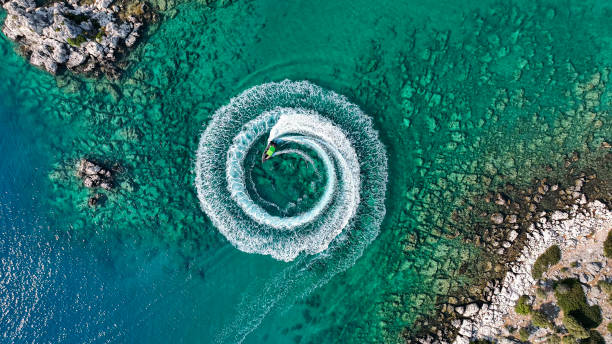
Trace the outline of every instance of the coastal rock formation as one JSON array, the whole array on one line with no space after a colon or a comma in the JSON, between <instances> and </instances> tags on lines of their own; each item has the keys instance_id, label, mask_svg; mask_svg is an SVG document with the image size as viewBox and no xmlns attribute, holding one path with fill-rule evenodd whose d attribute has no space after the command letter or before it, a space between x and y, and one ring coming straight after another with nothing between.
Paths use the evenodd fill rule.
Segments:
<instances>
[{"instance_id":1,"label":"coastal rock formation","mask_svg":"<svg viewBox=\"0 0 612 344\"><path fill-rule=\"evenodd\" d=\"M99 187L106 190L111 190L114 186L114 181L113 174L110 170L106 169L99 165L89 160L85 159L81 159L78 166L77 174L83 181L84 186L91 189Z\"/></svg>"},{"instance_id":2,"label":"coastal rock formation","mask_svg":"<svg viewBox=\"0 0 612 344\"><path fill-rule=\"evenodd\" d=\"M81 4L74 0L54 3L40 7L32 0L9 0L2 5L8 13L2 31L8 38L18 43L20 51L33 65L38 66L55 75L63 69L95 75L101 72L112 78L118 78L120 71L117 61L125 49L134 45L139 37L139 31L148 17L145 13L144 3L124 4L111 5L114 0L96 0Z\"/></svg>"},{"instance_id":3,"label":"coastal rock formation","mask_svg":"<svg viewBox=\"0 0 612 344\"><path fill-rule=\"evenodd\" d=\"M586 236L591 236L600 231L608 231L612 226L612 212L602 203L597 201L585 204L575 205L567 212L555 211L549 218L543 217L531 226L527 235L527 241L519 257L511 265L508 273L501 283L492 281L489 286L492 291L489 303L484 303L477 312L468 315L461 313L466 318L456 324L460 331L454 343L466 344L477 338L493 338L501 336L504 322L504 316L508 314L521 295L527 294L529 289L537 283L532 276L531 271L537 258L549 247L556 244L564 251L573 250L582 242ZM600 269L600 266L595 266L590 269Z\"/></svg>"}]
</instances>

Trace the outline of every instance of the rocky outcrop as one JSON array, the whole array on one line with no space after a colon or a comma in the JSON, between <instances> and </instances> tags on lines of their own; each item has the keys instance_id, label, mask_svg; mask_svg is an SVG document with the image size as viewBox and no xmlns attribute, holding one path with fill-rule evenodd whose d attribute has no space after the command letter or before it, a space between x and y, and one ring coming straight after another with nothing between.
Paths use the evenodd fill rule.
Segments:
<instances>
[{"instance_id":1,"label":"rocky outcrop","mask_svg":"<svg viewBox=\"0 0 612 344\"><path fill-rule=\"evenodd\" d=\"M26 56L32 64L54 74L66 69L81 73L96 74L103 73L112 78L118 78L121 69L117 62L126 49L134 45L139 37L139 31L147 20L153 17L147 16L144 3L128 5L118 4L112 5L113 0L96 0L87 4L80 4L75 0L38 7L34 0L9 0L2 5L8 13L2 31L8 38L18 43L20 52Z\"/></svg>"},{"instance_id":2,"label":"rocky outcrop","mask_svg":"<svg viewBox=\"0 0 612 344\"><path fill-rule=\"evenodd\" d=\"M468 315L467 307L456 310L464 319L456 324L460 331L454 343L467 344L473 339L480 338L492 339L500 336L504 323L503 318L514 306L519 297L524 294L536 283L531 274L531 270L537 258L551 245L558 245L562 251L575 249L577 245L587 237L599 230L608 230L612 225L612 212L602 203L598 201L585 204L576 204L567 212L556 211L548 217L543 217L529 228L527 236L527 241L519 257L510 266L510 270L502 282L491 282L488 287L491 291L489 300L476 310L472 307ZM591 268L598 269L598 265Z\"/></svg>"},{"instance_id":3,"label":"rocky outcrop","mask_svg":"<svg viewBox=\"0 0 612 344\"><path fill-rule=\"evenodd\" d=\"M114 180L112 171L101 166L89 160L85 159L81 159L78 167L77 174L83 181L84 186L91 189L99 187L106 190L111 190L114 186Z\"/></svg>"}]
</instances>

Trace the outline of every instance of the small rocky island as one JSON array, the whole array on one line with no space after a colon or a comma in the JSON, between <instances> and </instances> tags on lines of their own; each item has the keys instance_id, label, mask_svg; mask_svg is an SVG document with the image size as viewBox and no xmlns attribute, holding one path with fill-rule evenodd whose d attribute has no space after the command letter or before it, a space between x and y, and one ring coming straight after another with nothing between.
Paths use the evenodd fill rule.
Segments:
<instances>
[{"instance_id":1,"label":"small rocky island","mask_svg":"<svg viewBox=\"0 0 612 344\"><path fill-rule=\"evenodd\" d=\"M54 2L39 6L34 0L1 0L7 15L2 31L7 37L18 44L19 52L27 58L31 64L38 66L51 73L56 74L66 69L91 76L105 75L112 79L117 79L125 66L120 61L127 49L135 45L142 29L145 24L155 19L154 13L148 10L146 3L128 0L71 0L63 2Z\"/></svg>"},{"instance_id":2,"label":"small rocky island","mask_svg":"<svg viewBox=\"0 0 612 344\"><path fill-rule=\"evenodd\" d=\"M115 170L107 169L97 163L84 158L79 161L76 175L82 180L85 187L92 190L99 188L109 191L115 187L115 173L119 166L115 166ZM96 192L88 198L88 205L92 207L100 205L106 200L106 196L104 194Z\"/></svg>"}]
</instances>

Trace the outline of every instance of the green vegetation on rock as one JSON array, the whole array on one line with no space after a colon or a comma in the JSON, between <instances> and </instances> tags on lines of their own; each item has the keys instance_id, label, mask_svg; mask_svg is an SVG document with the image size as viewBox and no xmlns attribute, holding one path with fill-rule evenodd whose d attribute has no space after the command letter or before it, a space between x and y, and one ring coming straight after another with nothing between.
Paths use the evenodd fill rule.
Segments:
<instances>
[{"instance_id":1,"label":"green vegetation on rock","mask_svg":"<svg viewBox=\"0 0 612 344\"><path fill-rule=\"evenodd\" d=\"M538 288L535 293L537 298L542 299L546 299L547 295L546 290L545 292L542 288Z\"/></svg>"},{"instance_id":2,"label":"green vegetation on rock","mask_svg":"<svg viewBox=\"0 0 612 344\"><path fill-rule=\"evenodd\" d=\"M549 267L557 263L561 258L561 253L560 249L557 245L553 245L546 250L543 254L538 257L533 266L532 271L532 277L537 280L541 278L542 274L546 272Z\"/></svg>"},{"instance_id":3,"label":"green vegetation on rock","mask_svg":"<svg viewBox=\"0 0 612 344\"><path fill-rule=\"evenodd\" d=\"M570 336L564 336L561 341L562 344L577 344L578 342L573 336L569 335Z\"/></svg>"},{"instance_id":4,"label":"green vegetation on rock","mask_svg":"<svg viewBox=\"0 0 612 344\"><path fill-rule=\"evenodd\" d=\"M79 35L75 38L68 38L67 41L70 45L76 47L80 47L80 45L87 41L87 39L86 37L82 35Z\"/></svg>"},{"instance_id":5,"label":"green vegetation on rock","mask_svg":"<svg viewBox=\"0 0 612 344\"><path fill-rule=\"evenodd\" d=\"M521 328L519 331L519 337L521 341L527 341L530 335L527 329L528 328Z\"/></svg>"},{"instance_id":6,"label":"green vegetation on rock","mask_svg":"<svg viewBox=\"0 0 612 344\"><path fill-rule=\"evenodd\" d=\"M612 229L608 234L608 235L604 243L604 255L608 258L612 258Z\"/></svg>"},{"instance_id":7,"label":"green vegetation on rock","mask_svg":"<svg viewBox=\"0 0 612 344\"><path fill-rule=\"evenodd\" d=\"M542 312L538 311L533 311L531 314L531 318L533 325L537 326L537 327L553 329L554 325L552 321L547 318Z\"/></svg>"},{"instance_id":8,"label":"green vegetation on rock","mask_svg":"<svg viewBox=\"0 0 612 344\"><path fill-rule=\"evenodd\" d=\"M605 344L605 340L601 334L598 331L594 330L590 330L589 333L589 338L582 341L581 340L581 344Z\"/></svg>"},{"instance_id":9,"label":"green vegetation on rock","mask_svg":"<svg viewBox=\"0 0 612 344\"><path fill-rule=\"evenodd\" d=\"M571 316L577 320L580 324L586 328L593 328L598 326L602 320L600 307L596 305L590 307L587 303L586 297L579 282L575 279L565 279L558 283L555 289L555 295L559 306L562 310L565 316Z\"/></svg>"},{"instance_id":10,"label":"green vegetation on rock","mask_svg":"<svg viewBox=\"0 0 612 344\"><path fill-rule=\"evenodd\" d=\"M560 344L561 342L561 338L558 336L554 334L549 336L546 339L546 343L549 344Z\"/></svg>"},{"instance_id":11,"label":"green vegetation on rock","mask_svg":"<svg viewBox=\"0 0 612 344\"><path fill-rule=\"evenodd\" d=\"M565 315L563 319L563 324L566 328L569 333L574 337L578 339L584 339L590 336L589 332L571 315Z\"/></svg>"},{"instance_id":12,"label":"green vegetation on rock","mask_svg":"<svg viewBox=\"0 0 612 344\"><path fill-rule=\"evenodd\" d=\"M607 296L612 296L612 283L604 280L599 280L597 284L598 287L603 291L609 295Z\"/></svg>"},{"instance_id":13,"label":"green vegetation on rock","mask_svg":"<svg viewBox=\"0 0 612 344\"><path fill-rule=\"evenodd\" d=\"M612 322L610 322L609 324L608 322L607 329L610 334L612 334Z\"/></svg>"},{"instance_id":14,"label":"green vegetation on rock","mask_svg":"<svg viewBox=\"0 0 612 344\"><path fill-rule=\"evenodd\" d=\"M95 37L95 40L99 42L102 40L102 39L106 34L105 28L103 27L101 27Z\"/></svg>"},{"instance_id":15,"label":"green vegetation on rock","mask_svg":"<svg viewBox=\"0 0 612 344\"><path fill-rule=\"evenodd\" d=\"M530 304L528 303L530 298L526 295L522 295L517 301L517 302L514 309L517 314L526 315L527 315L531 312L532 308Z\"/></svg>"}]
</instances>

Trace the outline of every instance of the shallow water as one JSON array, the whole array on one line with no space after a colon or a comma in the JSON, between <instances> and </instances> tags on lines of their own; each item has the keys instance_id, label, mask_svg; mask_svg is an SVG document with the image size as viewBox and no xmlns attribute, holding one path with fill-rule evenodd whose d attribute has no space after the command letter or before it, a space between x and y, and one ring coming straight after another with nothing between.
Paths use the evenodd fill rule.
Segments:
<instances>
[{"instance_id":1,"label":"shallow water","mask_svg":"<svg viewBox=\"0 0 612 344\"><path fill-rule=\"evenodd\" d=\"M570 1L562 6L556 1L434 1L295 1L260 1L239 1L212 9L199 2L185 2L168 9L167 16L129 59L133 62L121 82L88 80L68 75L54 78L28 65L14 52L11 43L0 37L0 232L0 281L2 309L0 325L5 340L19 342L233 342L243 339L245 343L396 342L418 330L415 320L434 316L447 295L468 286L478 271L472 268L482 252L461 240L470 227L452 222L452 213L470 206L472 198L505 183L522 185L543 174L543 165L560 166L570 153L595 151L612 138L608 76L612 60L610 15L612 7L601 1ZM355 264L339 267L335 257L294 279L298 265L239 251L214 229L199 206L194 185L194 159L200 134L216 109L249 87L281 79L307 80L343 95L372 116L390 158L385 220L378 235ZM88 193L74 175L75 162L85 156L123 166L119 191L108 194L108 203L94 211L86 206Z\"/></svg>"}]
</instances>

